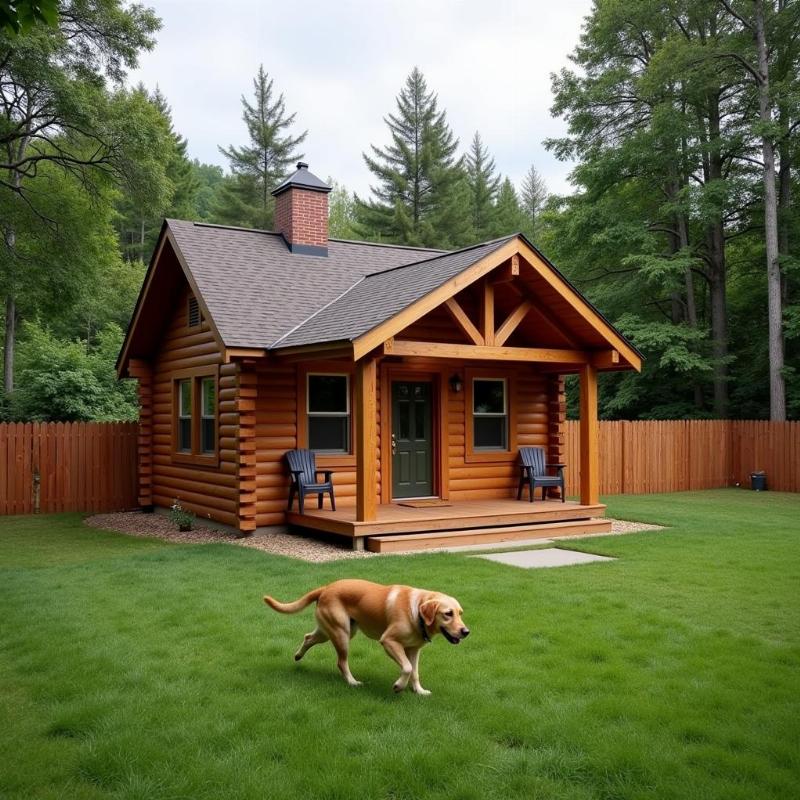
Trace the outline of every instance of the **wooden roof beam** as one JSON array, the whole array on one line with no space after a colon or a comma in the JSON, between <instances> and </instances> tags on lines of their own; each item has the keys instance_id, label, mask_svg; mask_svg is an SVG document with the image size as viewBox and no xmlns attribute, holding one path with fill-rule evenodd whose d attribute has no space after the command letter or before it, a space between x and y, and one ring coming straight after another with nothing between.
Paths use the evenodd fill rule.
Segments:
<instances>
[{"instance_id":1,"label":"wooden roof beam","mask_svg":"<svg viewBox=\"0 0 800 800\"><path fill-rule=\"evenodd\" d=\"M496 284L509 282L520 275L520 268L519 255L514 253L508 261L496 270L492 275L492 282Z\"/></svg>"},{"instance_id":2,"label":"wooden roof beam","mask_svg":"<svg viewBox=\"0 0 800 800\"><path fill-rule=\"evenodd\" d=\"M594 367L598 369L612 369L620 367L620 355L618 351L614 349L598 352L593 355L591 362Z\"/></svg>"},{"instance_id":3,"label":"wooden roof beam","mask_svg":"<svg viewBox=\"0 0 800 800\"><path fill-rule=\"evenodd\" d=\"M589 364L589 356L585 351L564 349L466 345L391 339L385 342L383 348L384 355L443 358L455 359L535 362L565 364Z\"/></svg>"},{"instance_id":4,"label":"wooden roof beam","mask_svg":"<svg viewBox=\"0 0 800 800\"><path fill-rule=\"evenodd\" d=\"M495 346L502 346L521 323L533 306L530 301L524 299L511 313L495 333L494 342Z\"/></svg>"},{"instance_id":5,"label":"wooden roof beam","mask_svg":"<svg viewBox=\"0 0 800 800\"><path fill-rule=\"evenodd\" d=\"M485 341L483 336L469 318L461 306L455 298L448 298L445 302L446 309L468 337L475 345L484 345Z\"/></svg>"},{"instance_id":6,"label":"wooden roof beam","mask_svg":"<svg viewBox=\"0 0 800 800\"><path fill-rule=\"evenodd\" d=\"M495 330L494 323L494 286L487 277L483 281L481 300L481 322L483 337L485 344L489 346L494 345Z\"/></svg>"},{"instance_id":7,"label":"wooden roof beam","mask_svg":"<svg viewBox=\"0 0 800 800\"><path fill-rule=\"evenodd\" d=\"M266 350L262 349L244 348L226 348L225 350L224 363L228 364L235 360L263 358L266 354Z\"/></svg>"}]
</instances>

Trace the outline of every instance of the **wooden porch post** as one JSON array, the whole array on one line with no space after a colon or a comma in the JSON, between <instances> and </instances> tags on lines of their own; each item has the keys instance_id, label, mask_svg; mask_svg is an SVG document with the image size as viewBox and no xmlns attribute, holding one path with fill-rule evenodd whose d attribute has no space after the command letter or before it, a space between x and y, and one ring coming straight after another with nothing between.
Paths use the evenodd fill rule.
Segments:
<instances>
[{"instance_id":1,"label":"wooden porch post","mask_svg":"<svg viewBox=\"0 0 800 800\"><path fill-rule=\"evenodd\" d=\"M599 503L599 435L597 409L598 403L597 368L590 364L583 364L579 370L580 386L580 482L580 502L587 506Z\"/></svg>"},{"instance_id":2,"label":"wooden porch post","mask_svg":"<svg viewBox=\"0 0 800 800\"><path fill-rule=\"evenodd\" d=\"M377 515L377 487L376 483L377 467L377 363L375 359L367 357L356 362L355 418L357 475L356 516L357 521L374 521Z\"/></svg>"}]
</instances>

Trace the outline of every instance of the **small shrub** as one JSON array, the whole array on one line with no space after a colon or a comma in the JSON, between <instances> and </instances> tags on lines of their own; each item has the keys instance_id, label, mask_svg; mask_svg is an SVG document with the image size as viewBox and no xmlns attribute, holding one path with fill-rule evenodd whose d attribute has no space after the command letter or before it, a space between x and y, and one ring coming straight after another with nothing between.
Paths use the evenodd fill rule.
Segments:
<instances>
[{"instance_id":1,"label":"small shrub","mask_svg":"<svg viewBox=\"0 0 800 800\"><path fill-rule=\"evenodd\" d=\"M171 521L182 531L188 531L192 529L194 518L194 514L188 511L182 507L176 498L170 508L169 516Z\"/></svg>"}]
</instances>

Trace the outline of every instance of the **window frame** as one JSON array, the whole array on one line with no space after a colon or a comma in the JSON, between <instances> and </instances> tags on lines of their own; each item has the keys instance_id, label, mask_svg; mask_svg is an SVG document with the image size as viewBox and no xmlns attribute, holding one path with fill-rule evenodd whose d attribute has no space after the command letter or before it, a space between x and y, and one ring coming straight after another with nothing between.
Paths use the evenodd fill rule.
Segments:
<instances>
[{"instance_id":1,"label":"window frame","mask_svg":"<svg viewBox=\"0 0 800 800\"><path fill-rule=\"evenodd\" d=\"M189 378L182 378L176 381L176 390L177 396L176 403L177 407L176 434L176 452L184 454L192 454L193 428L193 381ZM181 436L182 423L184 419L189 419L189 438L188 447L182 447L182 434ZM183 390L184 386L188 386L190 395L189 400L189 412L187 416L183 412Z\"/></svg>"},{"instance_id":2,"label":"window frame","mask_svg":"<svg viewBox=\"0 0 800 800\"><path fill-rule=\"evenodd\" d=\"M464 403L465 445L465 463L487 462L498 463L516 460L517 427L516 422L516 386L515 375L510 372L475 368L466 368L465 373L465 399ZM505 414L489 413L475 415L474 410L474 384L476 380L503 381L505 389L504 394ZM506 420L506 448L491 449L475 446L475 417L492 417L497 418L504 416Z\"/></svg>"},{"instance_id":3,"label":"window frame","mask_svg":"<svg viewBox=\"0 0 800 800\"><path fill-rule=\"evenodd\" d=\"M200 440L200 454L204 456L212 455L217 451L218 445L218 434L216 422L218 414L218 406L219 400L217 390L217 382L213 376L200 376L197 380L200 392L199 404ZM204 424L208 420L214 421L213 430L213 447L209 450L203 446ZM213 387L214 406L214 410L212 414L207 414L205 408L205 401L206 397L205 388L205 384L210 381Z\"/></svg>"},{"instance_id":4,"label":"window frame","mask_svg":"<svg viewBox=\"0 0 800 800\"><path fill-rule=\"evenodd\" d=\"M305 389L305 424L306 444L317 456L326 457L337 457L354 455L353 446L352 389L351 373L345 372L310 370L305 373L304 381ZM310 383L312 377L345 377L345 390L346 410L342 412L311 412L311 400ZM311 417L332 418L344 418L347 422L346 434L347 442L346 450L317 450L311 447L310 439Z\"/></svg>"},{"instance_id":5,"label":"window frame","mask_svg":"<svg viewBox=\"0 0 800 800\"><path fill-rule=\"evenodd\" d=\"M320 453L315 456L318 469L341 469L350 470L356 466L355 438L354 367L350 364L327 360L319 359L298 364L296 372L296 391L297 397L296 416L297 434L295 447L309 449L308 432L308 402L307 395L308 383L307 374L325 374L348 375L348 401L351 415L350 424L350 452L346 454L342 453Z\"/></svg>"},{"instance_id":6,"label":"window frame","mask_svg":"<svg viewBox=\"0 0 800 800\"><path fill-rule=\"evenodd\" d=\"M172 375L172 401L173 405L171 458L174 463L206 467L215 467L219 465L219 370L217 365L175 371ZM214 451L202 452L202 390L203 380L214 380L215 405L214 414ZM191 400L191 451L180 450L180 422L181 418L180 397L180 385L187 380L190 381L192 395Z\"/></svg>"}]
</instances>

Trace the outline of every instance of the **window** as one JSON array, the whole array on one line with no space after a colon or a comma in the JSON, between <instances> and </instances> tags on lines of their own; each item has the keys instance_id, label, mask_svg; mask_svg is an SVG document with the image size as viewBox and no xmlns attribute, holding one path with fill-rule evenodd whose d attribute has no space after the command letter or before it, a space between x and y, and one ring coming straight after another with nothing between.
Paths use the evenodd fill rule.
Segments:
<instances>
[{"instance_id":1,"label":"window","mask_svg":"<svg viewBox=\"0 0 800 800\"><path fill-rule=\"evenodd\" d=\"M198 301L193 295L188 301L187 321L188 327L198 327L201 323L201 314Z\"/></svg>"},{"instance_id":2,"label":"window","mask_svg":"<svg viewBox=\"0 0 800 800\"><path fill-rule=\"evenodd\" d=\"M216 449L216 380L212 378L201 378L201 451L205 454L213 454Z\"/></svg>"},{"instance_id":3,"label":"window","mask_svg":"<svg viewBox=\"0 0 800 800\"><path fill-rule=\"evenodd\" d=\"M307 374L307 393L308 448L319 453L350 453L350 425L349 376L342 374Z\"/></svg>"},{"instance_id":4,"label":"window","mask_svg":"<svg viewBox=\"0 0 800 800\"><path fill-rule=\"evenodd\" d=\"M507 385L505 379L483 379L475 378L473 382L472 390L473 412L473 448L477 451L490 451L497 450L506 451L508 447L508 422Z\"/></svg>"},{"instance_id":5,"label":"window","mask_svg":"<svg viewBox=\"0 0 800 800\"><path fill-rule=\"evenodd\" d=\"M180 452L192 453L192 384L191 380L180 380L178 384L178 438L177 447Z\"/></svg>"},{"instance_id":6,"label":"window","mask_svg":"<svg viewBox=\"0 0 800 800\"><path fill-rule=\"evenodd\" d=\"M175 374L173 379L174 397L173 459L183 463L194 463L207 465L216 463L218 455L217 411L218 407L217 368L202 367L184 370Z\"/></svg>"}]
</instances>

